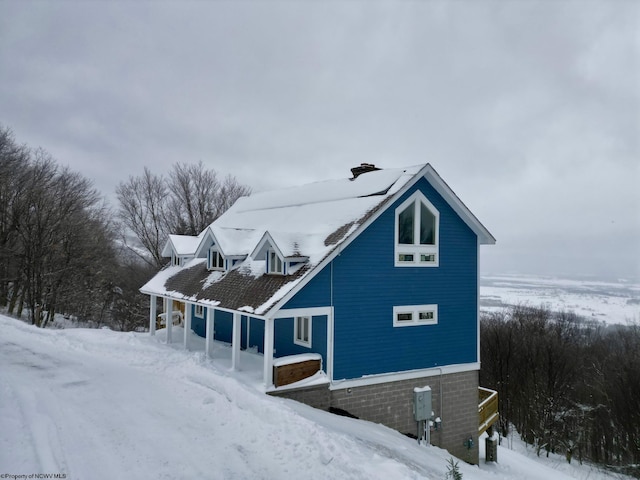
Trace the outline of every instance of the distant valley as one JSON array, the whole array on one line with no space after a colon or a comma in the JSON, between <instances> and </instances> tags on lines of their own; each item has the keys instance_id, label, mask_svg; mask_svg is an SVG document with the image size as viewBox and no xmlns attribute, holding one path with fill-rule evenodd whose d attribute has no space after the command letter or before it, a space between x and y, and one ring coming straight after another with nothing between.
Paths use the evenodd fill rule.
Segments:
<instances>
[{"instance_id":1,"label":"distant valley","mask_svg":"<svg viewBox=\"0 0 640 480\"><path fill-rule=\"evenodd\" d=\"M480 311L492 311L518 304L536 306L543 305L554 311L571 311L586 319L605 324L625 324L630 321L640 321L640 282L622 279L614 280L581 279L544 276L509 274L489 274L480 276Z\"/></svg>"}]
</instances>

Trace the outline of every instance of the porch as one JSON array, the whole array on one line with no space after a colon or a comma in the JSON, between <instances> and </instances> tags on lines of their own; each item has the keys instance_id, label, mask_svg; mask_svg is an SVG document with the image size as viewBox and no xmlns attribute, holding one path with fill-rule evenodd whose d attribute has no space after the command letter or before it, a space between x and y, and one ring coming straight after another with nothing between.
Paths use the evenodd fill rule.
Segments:
<instances>
[{"instance_id":1,"label":"porch","mask_svg":"<svg viewBox=\"0 0 640 480\"><path fill-rule=\"evenodd\" d=\"M499 416L498 409L498 392L480 386L478 391L479 397L478 413L479 421L479 436L483 433L498 420Z\"/></svg>"},{"instance_id":2,"label":"porch","mask_svg":"<svg viewBox=\"0 0 640 480\"><path fill-rule=\"evenodd\" d=\"M197 306L194 302L178 301L168 298L163 299L163 313L158 313L157 297L151 296L149 322L149 333L154 336L158 327L165 327L158 333L167 344L181 343L184 349L191 351L202 351L204 355L222 368L237 373L246 382L268 392L283 388L289 384L302 387L327 383L326 364L320 354L309 352L304 348L305 353L287 351L282 345L282 330L278 346L279 356L275 357L275 321L280 320L278 328L286 328L288 318L292 326L294 322L293 316L302 314L300 310L283 310L273 317L267 318L252 314L215 307L207 307ZM329 312L324 309L306 309L303 313L310 316L319 312L326 316L328 322ZM293 329L290 334L293 342ZM167 322L168 317L174 320Z\"/></svg>"}]
</instances>

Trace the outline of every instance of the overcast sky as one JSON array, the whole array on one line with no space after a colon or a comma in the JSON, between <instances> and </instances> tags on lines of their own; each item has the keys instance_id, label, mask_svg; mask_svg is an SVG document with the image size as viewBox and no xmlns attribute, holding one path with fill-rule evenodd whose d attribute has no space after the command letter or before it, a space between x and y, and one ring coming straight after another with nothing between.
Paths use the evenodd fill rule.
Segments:
<instances>
[{"instance_id":1,"label":"overcast sky","mask_svg":"<svg viewBox=\"0 0 640 480\"><path fill-rule=\"evenodd\" d=\"M201 162L223 174L231 174L257 191L351 175L349 168L366 161L385 168L430 163L493 234L498 244L482 248L482 272L640 276L640 1L374 1L240 1L144 2L0 0L0 123L12 129L18 142L45 148L61 163L93 180L97 190L112 200L116 185L147 167L165 174L175 162Z\"/></svg>"}]
</instances>

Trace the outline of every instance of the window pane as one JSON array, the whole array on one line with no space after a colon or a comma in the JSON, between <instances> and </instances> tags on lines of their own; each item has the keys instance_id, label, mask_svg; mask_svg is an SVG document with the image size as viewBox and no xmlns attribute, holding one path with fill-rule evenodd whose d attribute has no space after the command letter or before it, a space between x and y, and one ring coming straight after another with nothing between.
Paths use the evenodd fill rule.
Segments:
<instances>
[{"instance_id":1,"label":"window pane","mask_svg":"<svg viewBox=\"0 0 640 480\"><path fill-rule=\"evenodd\" d=\"M269 255L269 272L272 273L281 273L282 271L282 262L280 258L276 253L275 251L271 251Z\"/></svg>"},{"instance_id":2,"label":"window pane","mask_svg":"<svg viewBox=\"0 0 640 480\"><path fill-rule=\"evenodd\" d=\"M412 204L399 214L398 223L398 238L400 244L414 244L414 204Z\"/></svg>"},{"instance_id":3,"label":"window pane","mask_svg":"<svg viewBox=\"0 0 640 480\"><path fill-rule=\"evenodd\" d=\"M421 202L420 207L420 244L427 245L435 245L435 217L431 211L423 204Z\"/></svg>"},{"instance_id":4,"label":"window pane","mask_svg":"<svg viewBox=\"0 0 640 480\"><path fill-rule=\"evenodd\" d=\"M296 328L295 337L296 341L307 343L309 342L310 328L310 317L296 317L295 322L297 323L295 324Z\"/></svg>"},{"instance_id":5,"label":"window pane","mask_svg":"<svg viewBox=\"0 0 640 480\"><path fill-rule=\"evenodd\" d=\"M412 313L398 313L397 316L397 321L412 321Z\"/></svg>"},{"instance_id":6,"label":"window pane","mask_svg":"<svg viewBox=\"0 0 640 480\"><path fill-rule=\"evenodd\" d=\"M414 258L414 255L412 254L399 254L399 261L404 262L413 262Z\"/></svg>"},{"instance_id":7,"label":"window pane","mask_svg":"<svg viewBox=\"0 0 640 480\"><path fill-rule=\"evenodd\" d=\"M419 319L422 320L432 320L434 317L434 313L430 311L426 311L428 312L420 312L419 315Z\"/></svg>"}]
</instances>

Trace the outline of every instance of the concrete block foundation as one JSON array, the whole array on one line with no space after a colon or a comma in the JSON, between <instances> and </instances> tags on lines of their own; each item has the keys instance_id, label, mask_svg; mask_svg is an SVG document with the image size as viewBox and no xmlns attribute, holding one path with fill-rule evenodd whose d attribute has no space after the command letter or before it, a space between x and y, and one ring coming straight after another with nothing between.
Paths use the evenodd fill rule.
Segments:
<instances>
[{"instance_id":1,"label":"concrete block foundation","mask_svg":"<svg viewBox=\"0 0 640 480\"><path fill-rule=\"evenodd\" d=\"M387 382L364 386L328 390L326 386L308 389L274 392L270 394L293 399L320 409L327 410L331 407L342 410L361 419L385 425L402 433L414 436L417 434L417 425L413 417L413 390L417 387L430 386L432 393L432 406L435 416L442 420L439 430L431 429L431 444L444 448L458 458L469 463L477 464L479 460L478 440L478 371L466 372L431 376L414 379Z\"/></svg>"}]
</instances>

